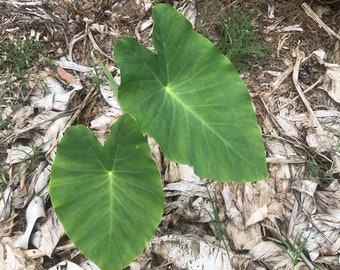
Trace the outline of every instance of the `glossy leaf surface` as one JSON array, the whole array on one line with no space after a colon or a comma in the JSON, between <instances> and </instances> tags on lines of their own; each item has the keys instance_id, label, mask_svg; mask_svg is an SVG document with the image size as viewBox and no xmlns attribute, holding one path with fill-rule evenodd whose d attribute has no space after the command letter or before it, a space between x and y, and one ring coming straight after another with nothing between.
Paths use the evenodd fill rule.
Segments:
<instances>
[{"instance_id":1,"label":"glossy leaf surface","mask_svg":"<svg viewBox=\"0 0 340 270\"><path fill-rule=\"evenodd\" d=\"M267 175L264 146L250 98L246 87L232 63L208 40L193 30L191 25L182 15L167 4L155 5L152 17L154 23L152 40L156 51L152 52L139 44L135 39L127 38L121 39L116 45L114 51L115 60L121 71L121 84L118 94L118 99L123 110L134 117L144 133L156 139L165 155L171 160L179 163L193 165L196 174L204 178L211 178L218 181L252 181L264 179Z\"/></svg>"},{"instance_id":2,"label":"glossy leaf surface","mask_svg":"<svg viewBox=\"0 0 340 270\"><path fill-rule=\"evenodd\" d=\"M52 202L54 209L62 223L67 234L75 245L79 248L86 257L94 262L103 270L122 269L141 253L153 236L162 216L164 201L160 176L156 165L152 159L150 150L146 140L138 128L135 121L129 115L123 115L112 127L111 131L104 145L99 142L89 129L83 126L72 126L60 142L55 160L53 164L49 189Z\"/></svg>"}]
</instances>

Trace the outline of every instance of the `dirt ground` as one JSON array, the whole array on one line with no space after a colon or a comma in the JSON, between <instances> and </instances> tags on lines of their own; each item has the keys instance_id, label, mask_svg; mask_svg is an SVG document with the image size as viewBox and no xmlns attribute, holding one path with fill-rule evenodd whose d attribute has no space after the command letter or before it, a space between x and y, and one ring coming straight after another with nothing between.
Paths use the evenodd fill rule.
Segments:
<instances>
[{"instance_id":1,"label":"dirt ground","mask_svg":"<svg viewBox=\"0 0 340 270\"><path fill-rule=\"evenodd\" d=\"M340 269L340 13L340 1L265 1L198 0L176 1L138 0L103 0L99 1L79 0L57 0L53 1L0 1L0 56L4 61L8 55L1 45L16 43L25 40L40 40L44 46L44 55L39 55L24 81L7 66L0 63L0 108L1 112L0 149L0 240L0 269L97 269L76 248L68 239L51 206L47 186L50 168L58 141L70 124L83 124L89 126L100 139L106 136L109 126L118 118L98 85L105 85L106 81L101 74L94 77L74 66L70 66L70 61L88 69L104 64L118 81L119 74L112 55L113 46L120 37L132 36L147 47L152 49L150 18L153 6L160 2L169 3L195 21L195 29L216 43L220 34L220 20L233 6L242 5L245 10L255 10L254 24L268 50L265 57L249 56L247 63L239 69L250 93L266 147L269 178L265 181L244 184L230 183L219 184L192 176L186 167L164 160L158 164L162 173L166 203L163 218L154 238L145 251L128 269ZM51 75L58 84L69 92L79 86L79 91L57 110L38 105L50 91L41 92L41 81ZM32 221L28 220L28 207L37 197L42 198L43 211ZM34 151L34 158L24 163L18 149L22 151ZM25 231L33 221L32 228L25 243L20 242ZM57 120L67 118L57 132L53 133ZM218 222L213 217L216 205ZM199 257L193 248L200 246ZM64 69L57 71L57 64Z\"/></svg>"}]
</instances>

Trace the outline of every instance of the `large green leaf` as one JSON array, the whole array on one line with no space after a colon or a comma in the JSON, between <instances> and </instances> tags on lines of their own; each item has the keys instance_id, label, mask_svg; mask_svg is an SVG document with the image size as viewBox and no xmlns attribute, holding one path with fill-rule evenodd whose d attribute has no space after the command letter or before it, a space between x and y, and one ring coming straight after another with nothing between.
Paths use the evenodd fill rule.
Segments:
<instances>
[{"instance_id":1,"label":"large green leaf","mask_svg":"<svg viewBox=\"0 0 340 270\"><path fill-rule=\"evenodd\" d=\"M62 223L67 234L84 255L90 259L102 269L116 270L121 269L130 263L144 248L154 235L154 231L161 219L164 201L160 176L156 165L152 159L148 144L138 128L135 121L129 115L123 115L112 127L111 131L104 145L100 144L90 130L83 126L71 127L60 142L55 160L52 167L51 178L49 188L51 198L54 209Z\"/></svg>"},{"instance_id":2,"label":"large green leaf","mask_svg":"<svg viewBox=\"0 0 340 270\"><path fill-rule=\"evenodd\" d=\"M212 178L218 181L252 181L267 178L264 146L247 89L232 63L205 38L193 30L190 23L182 15L166 4L160 4L155 6L152 17L154 22L153 35L153 42L156 52L154 53L139 45L135 39L129 38L121 39L116 45L114 51L115 60L121 71L121 84L118 95L119 101L123 110L135 117L142 131L146 134L156 139L165 155L170 159L176 162L193 165L196 172L201 177Z\"/></svg>"}]
</instances>

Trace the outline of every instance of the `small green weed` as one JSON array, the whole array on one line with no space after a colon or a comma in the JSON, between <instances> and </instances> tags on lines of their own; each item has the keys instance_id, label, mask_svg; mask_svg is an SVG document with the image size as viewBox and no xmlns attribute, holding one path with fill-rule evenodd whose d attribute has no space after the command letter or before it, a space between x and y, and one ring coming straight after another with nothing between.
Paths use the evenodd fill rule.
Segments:
<instances>
[{"instance_id":1,"label":"small green weed","mask_svg":"<svg viewBox=\"0 0 340 270\"><path fill-rule=\"evenodd\" d=\"M225 236L225 231L222 227L221 222L219 218L219 211L216 201L217 203L216 193L213 199L207 187L206 187L209 198L210 201L213 209L213 214L209 213L210 216L213 224L215 235L216 233L216 238L219 242L219 244L222 242L224 246L228 253L228 246L230 246L226 243Z\"/></svg>"},{"instance_id":2,"label":"small green weed","mask_svg":"<svg viewBox=\"0 0 340 270\"><path fill-rule=\"evenodd\" d=\"M38 72L40 67L45 67L52 64L48 57L48 51L42 42L29 40L21 41L4 40L0 44L0 104L11 104L11 106L19 104L19 107L26 101L31 91L32 77Z\"/></svg>"},{"instance_id":3,"label":"small green weed","mask_svg":"<svg viewBox=\"0 0 340 270\"><path fill-rule=\"evenodd\" d=\"M256 21L257 9L255 7L250 10L241 4L233 5L222 15L212 15L208 13L203 14L202 17L203 25L205 21L211 21L208 28L208 31L203 32L204 35L215 41L215 45L229 58L238 69L241 69L252 64L253 57L262 58L268 55L270 47L263 43L263 37L259 30L260 26L255 23Z\"/></svg>"},{"instance_id":4,"label":"small green weed","mask_svg":"<svg viewBox=\"0 0 340 270\"><path fill-rule=\"evenodd\" d=\"M305 174L308 179L316 181L320 183L320 185L324 186L328 186L334 178L331 171L331 163L320 157L316 157L311 160L306 160L305 163L306 168L306 172Z\"/></svg>"},{"instance_id":5,"label":"small green weed","mask_svg":"<svg viewBox=\"0 0 340 270\"><path fill-rule=\"evenodd\" d=\"M34 66L37 61L37 59L43 50L43 45L39 42L27 40L28 41L15 42L7 41L3 41L0 45L0 65L7 68L16 76L20 78L24 76L32 66Z\"/></svg>"},{"instance_id":6,"label":"small green weed","mask_svg":"<svg viewBox=\"0 0 340 270\"><path fill-rule=\"evenodd\" d=\"M32 151L29 152L25 152L26 156L23 158L21 162L29 164L29 169L34 170L39 162L45 159L45 157L42 148L44 147L42 146L38 147L33 147Z\"/></svg>"},{"instance_id":7,"label":"small green weed","mask_svg":"<svg viewBox=\"0 0 340 270\"><path fill-rule=\"evenodd\" d=\"M96 88L97 89L101 88L100 87L101 81L100 77L100 73L96 65L92 65L94 66L95 77L94 75L92 81Z\"/></svg>"},{"instance_id":8,"label":"small green weed","mask_svg":"<svg viewBox=\"0 0 340 270\"><path fill-rule=\"evenodd\" d=\"M36 169L37 166L39 162L44 160L45 158L43 150L43 146L39 146L31 148L27 150L22 149L18 149L19 152L22 152L22 156L19 161L14 173L16 175L18 179L21 179L24 174L29 174Z\"/></svg>"},{"instance_id":9,"label":"small green weed","mask_svg":"<svg viewBox=\"0 0 340 270\"><path fill-rule=\"evenodd\" d=\"M10 132L11 126L11 118L15 113L17 111L25 105L29 105L28 101L31 93L37 89L36 85L40 83L39 71L47 66L51 66L52 62L48 53L49 52L43 42L29 40L17 41L6 39L1 41L0 42L0 114L5 115L3 110L7 109L7 117L0 117L0 131Z\"/></svg>"},{"instance_id":10,"label":"small green weed","mask_svg":"<svg viewBox=\"0 0 340 270\"><path fill-rule=\"evenodd\" d=\"M3 116L0 115L0 138L2 137L1 135L3 132L8 126L10 124L8 119L3 117Z\"/></svg>"},{"instance_id":11,"label":"small green weed","mask_svg":"<svg viewBox=\"0 0 340 270\"><path fill-rule=\"evenodd\" d=\"M4 168L3 169L0 165L0 195L1 195L7 186L7 185L9 178L8 174L7 173Z\"/></svg>"},{"instance_id":12,"label":"small green weed","mask_svg":"<svg viewBox=\"0 0 340 270\"><path fill-rule=\"evenodd\" d=\"M280 243L282 245L278 245L282 251L286 253L290 258L294 266L295 265L296 265L300 258L303 251L304 250L308 240L309 236L304 238L302 241L302 236L298 234L295 237L293 242L291 243L278 234L274 233L274 234Z\"/></svg>"}]
</instances>

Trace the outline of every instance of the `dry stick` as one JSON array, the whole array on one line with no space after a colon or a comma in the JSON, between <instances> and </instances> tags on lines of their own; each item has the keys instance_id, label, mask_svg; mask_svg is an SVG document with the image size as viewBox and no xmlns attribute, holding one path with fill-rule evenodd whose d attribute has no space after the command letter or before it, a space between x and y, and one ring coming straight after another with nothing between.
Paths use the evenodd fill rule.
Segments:
<instances>
[{"instance_id":1,"label":"dry stick","mask_svg":"<svg viewBox=\"0 0 340 270\"><path fill-rule=\"evenodd\" d=\"M21 6L30 7L37 6L41 6L43 3L43 1L33 1L29 2L17 1L6 1L10 3L7 4L11 4L16 7Z\"/></svg>"},{"instance_id":2,"label":"dry stick","mask_svg":"<svg viewBox=\"0 0 340 270\"><path fill-rule=\"evenodd\" d=\"M297 194L297 191L293 191L294 195L299 206L302 210L305 215L309 221L322 236L328 241L332 244L334 244L334 241L330 240L321 230L313 220L310 215L311 214L308 214L301 202Z\"/></svg>"},{"instance_id":3,"label":"dry stick","mask_svg":"<svg viewBox=\"0 0 340 270\"><path fill-rule=\"evenodd\" d=\"M23 129L17 131L6 138L4 140L0 141L0 145L7 141L8 141L21 134L23 134L29 131L39 127L43 124L47 123L48 122L56 120L67 115L71 114L76 108L74 108L60 113L55 116L35 124L33 124Z\"/></svg>"},{"instance_id":4,"label":"dry stick","mask_svg":"<svg viewBox=\"0 0 340 270\"><path fill-rule=\"evenodd\" d=\"M312 90L319 84L323 81L323 78L322 77L318 79L315 83L310 86L304 91L303 92L305 95L308 92ZM298 99L298 96L294 98L279 108L275 110L274 109L274 113L275 113L286 107L294 102L294 101Z\"/></svg>"},{"instance_id":5,"label":"dry stick","mask_svg":"<svg viewBox=\"0 0 340 270\"><path fill-rule=\"evenodd\" d=\"M294 203L291 213L291 217L288 225L287 237L289 237L293 235L293 231L295 226L295 221L298 214L299 208L299 202L296 200Z\"/></svg>"},{"instance_id":6,"label":"dry stick","mask_svg":"<svg viewBox=\"0 0 340 270\"><path fill-rule=\"evenodd\" d=\"M140 41L142 39L138 31L138 28L140 28L142 21L139 21L139 22L136 27L134 31L135 35L136 36L138 41Z\"/></svg>"},{"instance_id":7,"label":"dry stick","mask_svg":"<svg viewBox=\"0 0 340 270\"><path fill-rule=\"evenodd\" d=\"M304 3L301 5L303 9L304 9L308 16L310 16L317 24L318 22L319 27L323 28L326 31L329 36L334 37L339 40L340 40L340 36L337 34L322 21L315 12L311 9L309 5L305 3Z\"/></svg>"},{"instance_id":8,"label":"dry stick","mask_svg":"<svg viewBox=\"0 0 340 270\"><path fill-rule=\"evenodd\" d=\"M294 65L292 78L293 76L293 82L299 95L312 118L313 122L315 125L319 135L322 136L327 137L327 134L322 127L319 121L315 115L299 84L298 80L300 65L310 58L312 54L309 56L305 58L302 56L298 47L296 47L295 51L296 57L296 61ZM327 157L321 153L317 153L323 158L331 163L332 163L332 160L331 160ZM328 138L326 141L328 150L329 149L333 148L330 144Z\"/></svg>"},{"instance_id":9,"label":"dry stick","mask_svg":"<svg viewBox=\"0 0 340 270\"><path fill-rule=\"evenodd\" d=\"M277 78L276 79L271 85L273 89L273 90L277 90L282 83L287 77L288 79L288 77L293 70L293 68L294 67L290 66Z\"/></svg>"},{"instance_id":10,"label":"dry stick","mask_svg":"<svg viewBox=\"0 0 340 270\"><path fill-rule=\"evenodd\" d=\"M281 158L269 157L267 158L266 159L266 163L281 164L302 164L306 162L305 160L296 158L295 159L289 158Z\"/></svg>"},{"instance_id":11,"label":"dry stick","mask_svg":"<svg viewBox=\"0 0 340 270\"><path fill-rule=\"evenodd\" d=\"M294 191L294 194L296 198L292 211L291 216L291 218L289 222L287 236L286 236L288 241L292 246L296 248L294 241L291 240L290 236L294 235L293 234L293 230L295 226L295 220L298 214L299 209L301 206L303 210L303 208L297 196ZM315 269L313 265L303 253L301 253L300 256L305 263L311 269ZM320 230L316 227L317 230L323 235L324 235ZM306 217L311 221L308 216Z\"/></svg>"},{"instance_id":12,"label":"dry stick","mask_svg":"<svg viewBox=\"0 0 340 270\"><path fill-rule=\"evenodd\" d=\"M277 90L284 80L290 75L293 70L293 66L289 64L288 68L277 78L276 79L271 85L273 89L273 90ZM301 60L301 64L302 64L307 61L307 60L313 56L313 53L310 54L310 55Z\"/></svg>"},{"instance_id":13,"label":"dry stick","mask_svg":"<svg viewBox=\"0 0 340 270\"><path fill-rule=\"evenodd\" d=\"M88 31L88 36L94 48L95 49L102 55L111 60L114 61L114 59L101 50L101 49L97 44L92 34L91 30Z\"/></svg>"},{"instance_id":14,"label":"dry stick","mask_svg":"<svg viewBox=\"0 0 340 270\"><path fill-rule=\"evenodd\" d=\"M73 123L87 104L89 100L97 95L96 90L95 88L92 88L88 93L81 104L79 105L77 109L68 121L63 130L58 134L57 138L51 146L49 150L47 151L45 155L47 160L51 163L54 162L50 159L50 155L54 150L66 131Z\"/></svg>"},{"instance_id":15,"label":"dry stick","mask_svg":"<svg viewBox=\"0 0 340 270\"><path fill-rule=\"evenodd\" d=\"M302 56L298 47L296 47L295 51L296 57L296 61L294 65L292 79L293 77L293 82L296 89L305 106L307 110L311 116L314 123L320 134L325 135L325 133L320 123L316 117L313 110L312 109L301 88L298 81L299 71L300 66L303 61L301 60L305 57ZM328 139L327 141L329 148L331 148L330 143L329 145Z\"/></svg>"},{"instance_id":16,"label":"dry stick","mask_svg":"<svg viewBox=\"0 0 340 270\"><path fill-rule=\"evenodd\" d=\"M74 36L69 44L68 48L69 52L67 57L69 61L73 61L73 48L76 43L81 40L85 38L86 37L86 33L81 32L79 33L75 36Z\"/></svg>"}]
</instances>

